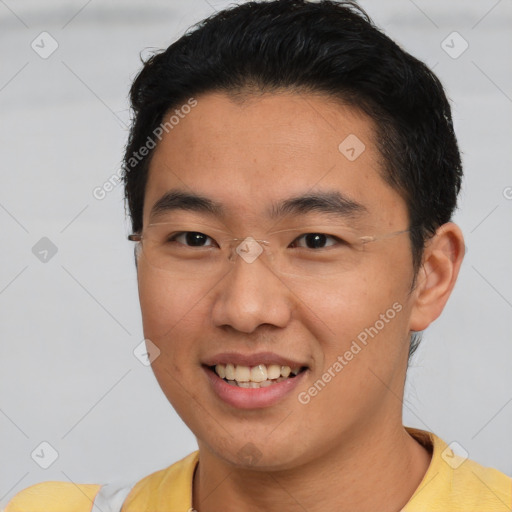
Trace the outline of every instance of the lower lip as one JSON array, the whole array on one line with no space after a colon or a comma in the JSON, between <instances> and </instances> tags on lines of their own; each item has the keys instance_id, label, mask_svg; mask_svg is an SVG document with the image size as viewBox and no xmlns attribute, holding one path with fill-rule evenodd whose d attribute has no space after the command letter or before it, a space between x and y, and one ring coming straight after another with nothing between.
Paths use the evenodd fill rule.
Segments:
<instances>
[{"instance_id":1,"label":"lower lip","mask_svg":"<svg viewBox=\"0 0 512 512\"><path fill-rule=\"evenodd\" d=\"M229 384L221 378L212 370L208 367L202 366L214 391L220 399L234 407L242 409L251 409L269 407L279 402L286 396L290 394L302 380L307 370L303 371L296 376L266 387L258 388L243 388Z\"/></svg>"}]
</instances>

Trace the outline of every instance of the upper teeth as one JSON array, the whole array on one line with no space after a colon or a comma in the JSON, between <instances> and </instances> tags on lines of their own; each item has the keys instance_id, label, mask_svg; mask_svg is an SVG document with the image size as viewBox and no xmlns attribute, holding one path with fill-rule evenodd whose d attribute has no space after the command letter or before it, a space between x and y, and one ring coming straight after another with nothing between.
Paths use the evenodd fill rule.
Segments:
<instances>
[{"instance_id":1,"label":"upper teeth","mask_svg":"<svg viewBox=\"0 0 512 512\"><path fill-rule=\"evenodd\" d=\"M254 382L259 383L268 380L273 380L282 377L287 378L291 374L297 375L300 371L300 367L291 368L288 366L282 366L275 364L268 365L262 364L253 367L229 364L218 364L215 366L215 370L219 377L229 380L235 380L239 382Z\"/></svg>"}]
</instances>

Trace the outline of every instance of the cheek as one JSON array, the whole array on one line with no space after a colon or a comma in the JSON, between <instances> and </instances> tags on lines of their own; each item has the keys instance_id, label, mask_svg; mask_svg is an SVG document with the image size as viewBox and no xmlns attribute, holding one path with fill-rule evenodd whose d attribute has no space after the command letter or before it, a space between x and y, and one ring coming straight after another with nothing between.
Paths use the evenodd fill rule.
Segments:
<instances>
[{"instance_id":1,"label":"cheek","mask_svg":"<svg viewBox=\"0 0 512 512\"><path fill-rule=\"evenodd\" d=\"M330 291L326 289L314 292L312 287L306 303L312 304L315 315L323 321L316 321L314 335L317 341L314 376L304 389L299 390L311 397L310 410L314 412L327 430L335 417L340 424L346 423L346 428L355 418L369 416L380 407L391 389L397 389L394 380L397 373L397 368L401 368L407 351L407 295L389 273L385 282L376 282L377 275L368 274L355 279L346 279L344 285ZM324 411L331 411L325 416Z\"/></svg>"},{"instance_id":2,"label":"cheek","mask_svg":"<svg viewBox=\"0 0 512 512\"><path fill-rule=\"evenodd\" d=\"M183 394L183 383L189 381L194 370L201 371L197 359L197 349L207 329L206 323L208 319L208 288L194 287L170 277L166 273L149 267L140 266L138 275L139 291L144 333L144 337L152 341L160 351L159 356L152 362L152 369L163 391L172 404L179 409L182 402L187 400L187 396Z\"/></svg>"},{"instance_id":3,"label":"cheek","mask_svg":"<svg viewBox=\"0 0 512 512\"><path fill-rule=\"evenodd\" d=\"M302 288L300 295L303 306L300 321L304 324L308 323L307 327L318 341L317 364L322 368L328 368L341 356L347 355L349 371L354 377L370 365L375 368L391 366L402 357L408 335L409 295L409 272L404 262L399 261L364 267L364 271L348 274L339 279L336 285L326 282Z\"/></svg>"},{"instance_id":4,"label":"cheek","mask_svg":"<svg viewBox=\"0 0 512 512\"><path fill-rule=\"evenodd\" d=\"M204 318L205 299L208 293L208 288L200 287L192 287L181 281L170 277L165 272L140 265L138 275L139 296L145 337L162 341L174 338L173 333L182 332L185 328L193 330L200 318Z\"/></svg>"},{"instance_id":5,"label":"cheek","mask_svg":"<svg viewBox=\"0 0 512 512\"><path fill-rule=\"evenodd\" d=\"M187 408L186 404L190 401L194 391L190 385L183 385L190 377L192 368L196 363L196 353L193 349L197 344L200 333L204 332L205 307L206 301L201 301L205 296L204 290L193 291L190 286L186 286L163 272L141 264L138 271L138 283L144 333L144 337L152 341L160 351L151 366L157 380L164 393L181 416Z\"/></svg>"},{"instance_id":6,"label":"cheek","mask_svg":"<svg viewBox=\"0 0 512 512\"><path fill-rule=\"evenodd\" d=\"M366 268L366 272L346 274L335 281L331 280L322 280L290 288L299 299L298 303L302 305L300 316L303 323L308 317L311 322L310 326L315 325L323 329L330 339L337 340L346 340L377 320L380 314L385 312L397 299L400 294L392 279L388 278L387 282L379 281L378 276ZM326 337L319 335L319 340Z\"/></svg>"}]
</instances>

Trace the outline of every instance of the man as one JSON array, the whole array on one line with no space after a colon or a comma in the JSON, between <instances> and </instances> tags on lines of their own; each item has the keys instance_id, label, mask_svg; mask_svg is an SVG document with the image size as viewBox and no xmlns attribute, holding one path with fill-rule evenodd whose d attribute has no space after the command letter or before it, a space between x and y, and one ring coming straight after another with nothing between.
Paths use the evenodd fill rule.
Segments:
<instances>
[{"instance_id":1,"label":"man","mask_svg":"<svg viewBox=\"0 0 512 512\"><path fill-rule=\"evenodd\" d=\"M422 332L440 315L455 284L464 253L463 233L451 222L463 174L448 103L439 80L423 65L382 34L355 4L288 0L247 3L215 15L147 62L131 88L131 100L135 116L125 156L125 187L132 223L144 333L153 369L167 398L197 438L199 450L166 469L153 473L119 495L124 511L295 511L503 511L512 509L512 481L507 475L455 455L443 440L432 433L402 426L402 402L407 365ZM90 510L91 502L106 507L104 488L47 483L31 487L16 497L6 510L57 510L55 503L66 503L66 510Z\"/></svg>"}]
</instances>

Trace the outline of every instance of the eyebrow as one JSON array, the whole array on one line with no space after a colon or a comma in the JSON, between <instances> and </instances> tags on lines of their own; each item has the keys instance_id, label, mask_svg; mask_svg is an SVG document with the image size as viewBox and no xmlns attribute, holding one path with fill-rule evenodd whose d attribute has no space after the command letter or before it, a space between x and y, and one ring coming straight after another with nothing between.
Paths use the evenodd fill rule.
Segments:
<instances>
[{"instance_id":1,"label":"eyebrow","mask_svg":"<svg viewBox=\"0 0 512 512\"><path fill-rule=\"evenodd\" d=\"M295 215L304 215L315 212L343 218L352 218L359 217L368 211L365 206L349 198L337 191L321 191L292 197L272 206L267 212L268 218L273 219ZM152 206L150 213L150 218L157 217L177 210L190 211L205 214L211 217L224 217L226 213L222 204L204 196L175 189L167 192Z\"/></svg>"},{"instance_id":2,"label":"eyebrow","mask_svg":"<svg viewBox=\"0 0 512 512\"><path fill-rule=\"evenodd\" d=\"M336 217L349 218L354 218L360 216L368 211L365 206L349 198L337 191L320 191L322 192L309 193L301 196L297 196L287 199L271 208L269 217L274 219L280 217L294 215L304 215L315 212L332 215Z\"/></svg>"},{"instance_id":3,"label":"eyebrow","mask_svg":"<svg viewBox=\"0 0 512 512\"><path fill-rule=\"evenodd\" d=\"M160 197L152 207L150 213L150 218L157 217L176 210L191 211L206 214L210 216L223 216L223 208L221 204L203 196L178 190L170 190Z\"/></svg>"}]
</instances>

